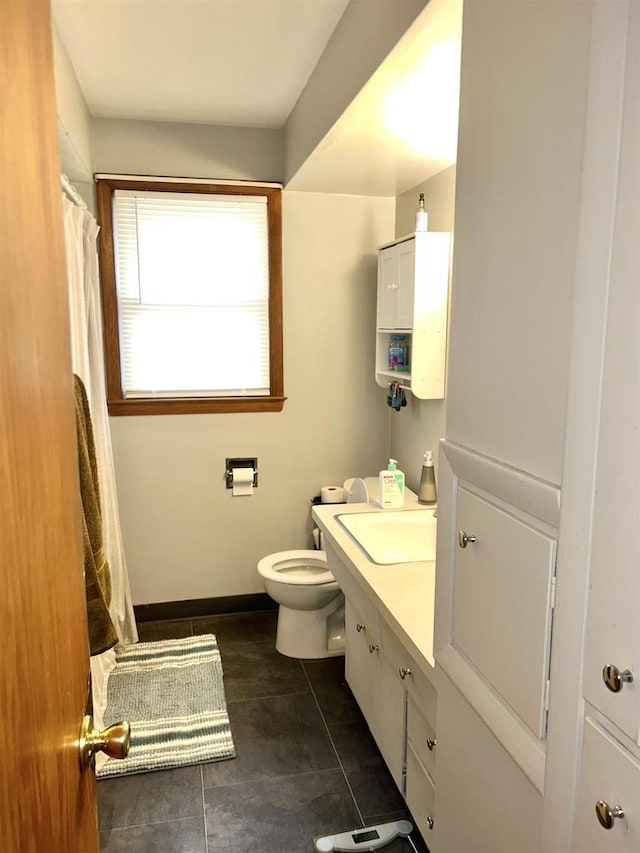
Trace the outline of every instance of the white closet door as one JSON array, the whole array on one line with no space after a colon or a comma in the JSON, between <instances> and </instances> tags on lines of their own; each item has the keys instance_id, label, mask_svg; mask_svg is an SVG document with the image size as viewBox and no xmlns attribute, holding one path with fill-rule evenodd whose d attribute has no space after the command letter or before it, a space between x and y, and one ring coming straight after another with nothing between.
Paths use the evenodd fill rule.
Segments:
<instances>
[{"instance_id":1,"label":"white closet door","mask_svg":"<svg viewBox=\"0 0 640 853\"><path fill-rule=\"evenodd\" d=\"M615 234L613 245L603 382L599 441L597 455L596 491L593 529L587 648L585 666L585 697L636 743L640 743L640 254L638 247L640 231L640 148L636 142L640 137L640 51L628 50L624 116ZM633 683L620 682L620 692L611 692L605 685L602 672L606 665L613 665L620 671L629 670L634 676ZM632 3L629 46L640 42L640 6Z\"/></svg>"}]
</instances>

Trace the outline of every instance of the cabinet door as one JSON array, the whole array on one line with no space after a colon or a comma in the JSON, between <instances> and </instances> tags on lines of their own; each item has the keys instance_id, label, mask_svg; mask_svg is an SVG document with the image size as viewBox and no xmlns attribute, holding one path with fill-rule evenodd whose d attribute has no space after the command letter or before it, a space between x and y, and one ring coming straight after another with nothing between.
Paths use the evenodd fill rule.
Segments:
<instances>
[{"instance_id":1,"label":"cabinet door","mask_svg":"<svg viewBox=\"0 0 640 853\"><path fill-rule=\"evenodd\" d=\"M412 239L401 243L396 246L397 252L397 270L398 286L396 304L394 329L410 330L413 326L414 306L415 266L415 240Z\"/></svg>"},{"instance_id":2,"label":"cabinet door","mask_svg":"<svg viewBox=\"0 0 640 853\"><path fill-rule=\"evenodd\" d=\"M381 329L395 329L396 302L399 287L398 272L398 258L396 245L380 250L378 265L378 313L377 326Z\"/></svg>"},{"instance_id":3,"label":"cabinet door","mask_svg":"<svg viewBox=\"0 0 640 853\"><path fill-rule=\"evenodd\" d=\"M407 769L406 802L422 836L429 843L430 849L432 844L431 834L434 826L434 808L435 790L433 781L410 745L407 751Z\"/></svg>"},{"instance_id":4,"label":"cabinet door","mask_svg":"<svg viewBox=\"0 0 640 853\"><path fill-rule=\"evenodd\" d=\"M544 737L546 721L545 698L549 664L551 621L551 585L555 567L555 541L498 507L461 487L458 492L458 527L476 540L456 549L454 588L453 643L527 725L538 738Z\"/></svg>"},{"instance_id":5,"label":"cabinet door","mask_svg":"<svg viewBox=\"0 0 640 853\"><path fill-rule=\"evenodd\" d=\"M637 853L640 849L640 763L615 740L608 735L597 723L588 718L585 724L581 774L576 819L576 834L573 845L573 853ZM605 829L600 824L594 807L601 800L610 807L621 806L625 816L614 820L611 829Z\"/></svg>"},{"instance_id":6,"label":"cabinet door","mask_svg":"<svg viewBox=\"0 0 640 853\"><path fill-rule=\"evenodd\" d=\"M380 751L399 789L403 792L403 775L405 732L405 693L397 674L386 661L382 654L379 635L368 629L368 623L347 598L345 611L346 627L345 671L347 681L357 701ZM364 626L359 632L357 626Z\"/></svg>"}]
</instances>

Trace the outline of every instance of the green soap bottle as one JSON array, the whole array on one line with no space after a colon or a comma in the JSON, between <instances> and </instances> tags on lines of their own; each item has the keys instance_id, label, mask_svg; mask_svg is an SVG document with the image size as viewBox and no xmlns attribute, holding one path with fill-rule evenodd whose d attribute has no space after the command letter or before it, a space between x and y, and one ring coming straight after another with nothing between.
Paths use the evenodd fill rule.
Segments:
<instances>
[{"instance_id":1,"label":"green soap bottle","mask_svg":"<svg viewBox=\"0 0 640 853\"><path fill-rule=\"evenodd\" d=\"M397 460L391 458L386 469L381 471L379 475L379 500L380 506L384 509L401 509L404 505L404 473L397 469Z\"/></svg>"}]
</instances>

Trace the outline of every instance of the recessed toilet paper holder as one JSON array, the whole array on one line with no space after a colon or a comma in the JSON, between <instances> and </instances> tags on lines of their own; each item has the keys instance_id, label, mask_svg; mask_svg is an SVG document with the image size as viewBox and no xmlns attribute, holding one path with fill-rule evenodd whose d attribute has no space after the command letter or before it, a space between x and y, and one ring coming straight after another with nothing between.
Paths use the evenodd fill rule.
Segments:
<instances>
[{"instance_id":1,"label":"recessed toilet paper holder","mask_svg":"<svg viewBox=\"0 0 640 853\"><path fill-rule=\"evenodd\" d=\"M244 468L249 468L253 469L253 487L257 489L258 482L257 457L249 458L226 458L225 463L225 474L226 488L230 490L233 486L233 469Z\"/></svg>"}]
</instances>

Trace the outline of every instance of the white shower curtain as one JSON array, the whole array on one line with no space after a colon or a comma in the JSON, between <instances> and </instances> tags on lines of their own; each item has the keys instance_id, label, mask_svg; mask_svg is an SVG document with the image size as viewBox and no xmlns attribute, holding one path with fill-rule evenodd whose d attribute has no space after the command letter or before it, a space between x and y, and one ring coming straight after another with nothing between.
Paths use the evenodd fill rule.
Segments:
<instances>
[{"instance_id":1,"label":"white shower curtain","mask_svg":"<svg viewBox=\"0 0 640 853\"><path fill-rule=\"evenodd\" d=\"M111 570L112 594L110 613L121 644L135 643L138 638L133 609L120 525L109 421L106 399L102 329L102 318L96 241L98 232L97 222L64 176L63 209L71 324L72 366L74 371L84 382L89 402L93 427L102 506L104 551ZM115 662L115 649L91 658L93 689L94 715L96 725L102 727L102 715L106 702L106 679Z\"/></svg>"}]
</instances>

